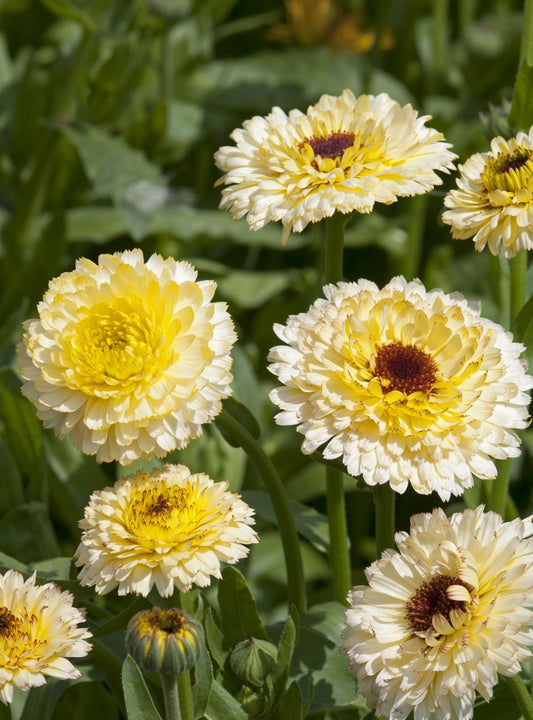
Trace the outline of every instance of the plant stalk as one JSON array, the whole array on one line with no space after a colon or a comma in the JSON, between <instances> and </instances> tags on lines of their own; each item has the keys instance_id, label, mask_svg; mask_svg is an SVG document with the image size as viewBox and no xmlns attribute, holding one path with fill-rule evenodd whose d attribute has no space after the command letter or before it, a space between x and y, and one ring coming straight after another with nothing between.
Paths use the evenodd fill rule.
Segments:
<instances>
[{"instance_id":1,"label":"plant stalk","mask_svg":"<svg viewBox=\"0 0 533 720\"><path fill-rule=\"evenodd\" d=\"M378 559L381 556L382 552L388 548L394 548L395 518L395 494L389 484L387 483L381 485L377 485L374 489L375 515L376 521L376 555Z\"/></svg>"},{"instance_id":2,"label":"plant stalk","mask_svg":"<svg viewBox=\"0 0 533 720\"><path fill-rule=\"evenodd\" d=\"M166 720L185 720L185 717L182 715L180 703L180 691L178 685L179 676L161 673L160 677L164 700L165 714Z\"/></svg>"},{"instance_id":3,"label":"plant stalk","mask_svg":"<svg viewBox=\"0 0 533 720\"><path fill-rule=\"evenodd\" d=\"M516 701L522 713L524 720L533 720L533 699L520 675L516 675L512 677L507 677L506 679L512 691Z\"/></svg>"}]
</instances>

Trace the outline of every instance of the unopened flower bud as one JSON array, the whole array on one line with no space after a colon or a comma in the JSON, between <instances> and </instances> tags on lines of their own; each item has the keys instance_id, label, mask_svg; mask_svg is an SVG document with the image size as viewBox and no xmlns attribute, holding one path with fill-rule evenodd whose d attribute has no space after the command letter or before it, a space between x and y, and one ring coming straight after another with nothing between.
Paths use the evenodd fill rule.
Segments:
<instances>
[{"instance_id":1,"label":"unopened flower bud","mask_svg":"<svg viewBox=\"0 0 533 720\"><path fill-rule=\"evenodd\" d=\"M174 675L180 674L188 670L196 663L200 653L203 630L201 624L179 609L162 610L154 606L153 610L140 611L129 621L126 632L126 645L127 649L142 670Z\"/></svg>"},{"instance_id":2,"label":"unopened flower bud","mask_svg":"<svg viewBox=\"0 0 533 720\"><path fill-rule=\"evenodd\" d=\"M230 667L237 677L247 684L257 687L260 687L273 669L277 659L277 650L276 646L269 642L264 640L260 640L252 637L237 644L230 655Z\"/></svg>"}]
</instances>

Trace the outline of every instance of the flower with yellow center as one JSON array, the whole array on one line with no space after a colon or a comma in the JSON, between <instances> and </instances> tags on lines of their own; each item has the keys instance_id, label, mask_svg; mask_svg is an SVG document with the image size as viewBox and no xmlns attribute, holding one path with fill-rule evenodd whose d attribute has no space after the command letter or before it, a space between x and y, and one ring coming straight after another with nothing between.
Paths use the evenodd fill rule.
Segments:
<instances>
[{"instance_id":1,"label":"flower with yellow center","mask_svg":"<svg viewBox=\"0 0 533 720\"><path fill-rule=\"evenodd\" d=\"M84 612L73 607L73 598L70 593L61 591L53 582L37 587L35 574L25 581L19 572L8 570L5 575L0 575L0 700L5 704L11 703L13 696L13 688L17 687L25 691L44 684L47 676L63 679L77 679L81 674L67 658L85 656L92 648L86 640L92 635L87 629L77 626L84 621Z\"/></svg>"},{"instance_id":2,"label":"flower with yellow center","mask_svg":"<svg viewBox=\"0 0 533 720\"><path fill-rule=\"evenodd\" d=\"M533 525L531 516L505 523L495 512L484 513L483 506L447 517L442 509L412 517L410 533L398 532L395 537L399 552L388 550L365 571L369 586L355 586L349 594L342 650L348 657L350 670L358 679L358 689L376 711L376 716L396 720L405 720L414 708L414 720L471 720L476 691L488 702L499 675L512 676L520 673L520 663L531 657L533 611Z\"/></svg>"},{"instance_id":3,"label":"flower with yellow center","mask_svg":"<svg viewBox=\"0 0 533 720\"><path fill-rule=\"evenodd\" d=\"M391 204L399 197L425 193L442 182L435 171L447 171L452 168L454 155L440 132L424 126L429 116L419 117L410 105L402 107L385 94L355 97L349 89L339 97L324 95L315 106L310 106L306 114L294 109L287 115L278 106L266 117L254 116L231 134L237 145L221 147L215 155L216 165L226 173L219 181L225 185L220 207L228 210L235 219L245 217L254 231L271 221L282 221L283 229L283 243L291 231L301 232L310 222L317 222L338 212L346 214L356 211L369 214L376 202Z\"/></svg>"},{"instance_id":4,"label":"flower with yellow center","mask_svg":"<svg viewBox=\"0 0 533 720\"><path fill-rule=\"evenodd\" d=\"M458 293L448 295L440 290L426 291L420 281L407 282L399 276L380 290L369 280L325 286L326 299L318 299L307 312L289 317L286 326L274 325L275 332L285 344L270 349L270 369L283 385L271 391L270 398L282 411L275 417L279 425L297 425L297 430L305 436L301 451L312 454L322 446L325 459L341 458L351 476L361 475L369 485L389 483L396 492L404 492L409 483L420 494L438 493L444 501L472 486L472 474L487 479L497 476L493 459L518 456L519 440L512 428L524 428L527 423L528 390L533 386L533 378L526 375L524 362L518 358L523 349L502 327L479 316L479 309Z\"/></svg>"},{"instance_id":5,"label":"flower with yellow center","mask_svg":"<svg viewBox=\"0 0 533 720\"><path fill-rule=\"evenodd\" d=\"M114 486L93 493L80 526L84 530L76 554L76 563L81 569L78 577L82 585L95 586L96 593L105 594L118 586L118 595L133 593L147 596L154 584L162 597L169 597L177 587L183 593L195 585L202 587L209 585L211 576L220 577L220 561L232 564L245 557L249 550L248 545L259 541L253 528L253 510L235 494L226 491L227 482L214 483L206 474L192 474L184 465L167 465L150 473L143 470L117 481Z\"/></svg>"},{"instance_id":6,"label":"flower with yellow center","mask_svg":"<svg viewBox=\"0 0 533 720\"><path fill-rule=\"evenodd\" d=\"M458 189L451 190L443 201L448 209L442 215L443 222L451 226L452 237L456 239L473 239L476 251L481 252L487 244L492 255L497 255L502 251L505 257L512 258L520 251L533 249L533 126L527 134L520 132L517 137L509 140L497 137L492 140L490 152L473 154L460 168L460 177L456 180Z\"/></svg>"},{"instance_id":7,"label":"flower with yellow center","mask_svg":"<svg viewBox=\"0 0 533 720\"><path fill-rule=\"evenodd\" d=\"M153 456L162 457L172 450L182 448L202 433L202 425L211 421L221 411L221 400L231 394L230 350L236 338L225 304L211 302L216 286L212 281L196 282L196 270L186 262L153 254L145 264L141 250L99 256L98 265L86 259L79 260L74 271L65 273L51 281L47 292L38 307L39 318L26 321L24 337L18 348L19 368L25 381L22 391L36 407L39 418L61 437L68 434L75 445L88 454L95 454L99 462L117 460L123 464Z\"/></svg>"}]
</instances>

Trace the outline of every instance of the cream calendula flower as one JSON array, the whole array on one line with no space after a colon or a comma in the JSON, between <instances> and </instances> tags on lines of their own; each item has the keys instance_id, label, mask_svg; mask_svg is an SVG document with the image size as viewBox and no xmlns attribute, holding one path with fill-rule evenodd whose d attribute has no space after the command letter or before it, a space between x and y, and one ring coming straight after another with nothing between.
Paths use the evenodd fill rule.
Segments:
<instances>
[{"instance_id":1,"label":"cream calendula flower","mask_svg":"<svg viewBox=\"0 0 533 720\"><path fill-rule=\"evenodd\" d=\"M92 634L85 628L77 626L85 620L83 611L74 608L72 594L62 591L53 583L37 586L35 582L35 574L25 581L19 572L8 570L5 575L0 575L0 700L5 704L11 704L14 686L24 690L43 685L47 676L63 679L77 679L81 674L67 658L85 656L92 649L87 640Z\"/></svg>"},{"instance_id":2,"label":"cream calendula flower","mask_svg":"<svg viewBox=\"0 0 533 720\"><path fill-rule=\"evenodd\" d=\"M18 348L19 369L25 381L22 391L36 407L39 418L60 436L69 435L75 445L88 454L95 454L99 462L117 460L123 464L155 455L161 458L170 451L184 447L202 432L202 425L211 421L221 411L221 400L231 394L230 350L236 339L232 322L224 303L211 303L216 285L213 281L196 281L196 271L189 263L153 254L145 264L141 250L99 256L98 265L86 259L79 260L74 271L64 273L50 282L49 288L38 308L39 318L26 321L24 337Z\"/></svg>"},{"instance_id":3,"label":"cream calendula flower","mask_svg":"<svg viewBox=\"0 0 533 720\"><path fill-rule=\"evenodd\" d=\"M401 106L386 94L354 96L350 90L345 90L340 97L325 95L305 113L293 109L288 115L276 106L267 117L254 116L230 135L237 145L221 147L215 155L216 165L226 173L218 182L226 184L220 207L229 210L235 219L245 217L253 230L259 229L270 221L282 221L284 242L292 229L300 233L309 222L317 222L336 213L371 212L375 202L391 204L399 197L425 193L442 182L435 171L447 171L452 168L454 155L440 132L424 126L429 116L419 117L411 105Z\"/></svg>"},{"instance_id":4,"label":"cream calendula flower","mask_svg":"<svg viewBox=\"0 0 533 720\"><path fill-rule=\"evenodd\" d=\"M369 280L325 286L326 299L318 299L307 312L289 317L286 326L274 325L275 332L285 344L270 349L270 369L283 385L270 393L271 400L282 410L275 418L279 425L295 425L305 437L301 451L311 454L323 445L323 456L329 460L341 457L350 475L361 476L370 485L389 483L394 490L403 493L409 484L422 495L435 491L445 500L473 485L472 473L481 478L495 478L496 469L492 459L518 456L519 440L512 428L525 428L527 421L528 390L533 384L519 356L524 348L498 325L481 317L478 308L458 293L449 295L439 290L426 291L420 281L407 282L398 276L381 290Z\"/></svg>"},{"instance_id":5,"label":"cream calendula flower","mask_svg":"<svg viewBox=\"0 0 533 720\"><path fill-rule=\"evenodd\" d=\"M533 250L533 126L528 134L521 132L516 137L509 140L497 137L492 140L490 152L473 154L460 168L460 176L457 180L458 189L450 190L444 201L447 209L442 216L443 221L451 226L452 237L456 239L473 239L476 251L482 251L487 244L491 253L496 256L501 250L506 257L513 258L520 250Z\"/></svg>"},{"instance_id":6,"label":"cream calendula flower","mask_svg":"<svg viewBox=\"0 0 533 720\"><path fill-rule=\"evenodd\" d=\"M504 523L499 515L479 508L447 517L442 509L412 517L410 533L400 532L395 537L399 552L388 550L366 570L368 586L355 586L349 594L342 650L348 657L350 670L358 679L358 687L378 716L393 720L404 720L414 708L414 720L471 720L476 691L488 702L498 679L497 674L512 676L520 673L520 663L531 656L533 612L533 518Z\"/></svg>"},{"instance_id":7,"label":"cream calendula flower","mask_svg":"<svg viewBox=\"0 0 533 720\"><path fill-rule=\"evenodd\" d=\"M167 465L150 473L140 470L135 474L118 480L114 486L93 493L80 526L83 530L81 542L76 552L76 564L82 567L78 577L82 585L94 586L97 593L104 594L117 587L119 595L134 593L146 596L154 585L161 596L171 596L175 588L185 592L195 585L203 587L209 585L211 576L220 577L220 562L234 563L248 555L248 545L259 541L253 528L253 510L235 494L226 491L227 482L214 483L206 474L192 474L184 465Z\"/></svg>"}]
</instances>

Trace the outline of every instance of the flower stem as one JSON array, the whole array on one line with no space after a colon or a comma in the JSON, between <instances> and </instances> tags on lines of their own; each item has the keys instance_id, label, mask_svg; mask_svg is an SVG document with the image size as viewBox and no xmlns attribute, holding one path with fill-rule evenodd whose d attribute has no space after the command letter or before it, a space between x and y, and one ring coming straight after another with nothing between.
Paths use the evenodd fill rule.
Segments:
<instances>
[{"instance_id":1,"label":"flower stem","mask_svg":"<svg viewBox=\"0 0 533 720\"><path fill-rule=\"evenodd\" d=\"M165 710L165 716L166 720L184 720L184 716L182 716L180 705L180 691L178 687L178 681L180 676L172 675L161 673L160 676L163 693Z\"/></svg>"},{"instance_id":2,"label":"flower stem","mask_svg":"<svg viewBox=\"0 0 533 720\"><path fill-rule=\"evenodd\" d=\"M514 320L527 301L527 252L523 250L510 260L510 306L511 322Z\"/></svg>"},{"instance_id":3,"label":"flower stem","mask_svg":"<svg viewBox=\"0 0 533 720\"><path fill-rule=\"evenodd\" d=\"M216 419L216 424L233 438L246 453L262 477L276 513L284 553L288 579L288 594L289 604L293 604L301 614L305 613L306 605L305 583L299 542L293 517L291 513L286 493L275 467L270 459L256 440L239 421L223 409Z\"/></svg>"},{"instance_id":4,"label":"flower stem","mask_svg":"<svg viewBox=\"0 0 533 720\"><path fill-rule=\"evenodd\" d=\"M376 525L376 555L379 558L385 549L394 547L395 518L395 496L394 492L388 483L374 487L374 494Z\"/></svg>"},{"instance_id":5,"label":"flower stem","mask_svg":"<svg viewBox=\"0 0 533 720\"><path fill-rule=\"evenodd\" d=\"M326 485L327 511L330 539L330 561L332 576L332 581L335 600L345 605L348 592L351 586L351 575L344 491L343 484L343 473L335 468L326 467Z\"/></svg>"},{"instance_id":6,"label":"flower stem","mask_svg":"<svg viewBox=\"0 0 533 720\"><path fill-rule=\"evenodd\" d=\"M190 671L187 671L178 675L177 681L179 698L182 720L194 720L194 711L192 691L190 675Z\"/></svg>"},{"instance_id":7,"label":"flower stem","mask_svg":"<svg viewBox=\"0 0 533 720\"><path fill-rule=\"evenodd\" d=\"M527 689L524 682L519 674L514 676L505 678L507 681L514 695L516 701L522 713L524 720L533 720L533 699Z\"/></svg>"},{"instance_id":8,"label":"flower stem","mask_svg":"<svg viewBox=\"0 0 533 720\"><path fill-rule=\"evenodd\" d=\"M505 460L496 461L498 473L492 484L492 491L490 497L490 509L500 514L505 521L507 507L511 462L509 458Z\"/></svg>"},{"instance_id":9,"label":"flower stem","mask_svg":"<svg viewBox=\"0 0 533 720\"><path fill-rule=\"evenodd\" d=\"M351 583L349 544L346 516L346 509L343 485L343 473L329 466L326 470L326 488L327 510L330 539L330 549L329 554L332 573L332 581L334 596L338 602L345 603ZM325 220L325 283L336 283L343 278L344 229L347 217L338 212Z\"/></svg>"}]
</instances>

